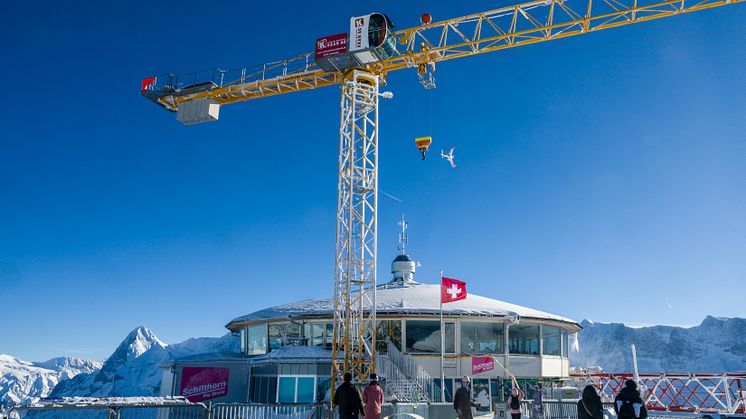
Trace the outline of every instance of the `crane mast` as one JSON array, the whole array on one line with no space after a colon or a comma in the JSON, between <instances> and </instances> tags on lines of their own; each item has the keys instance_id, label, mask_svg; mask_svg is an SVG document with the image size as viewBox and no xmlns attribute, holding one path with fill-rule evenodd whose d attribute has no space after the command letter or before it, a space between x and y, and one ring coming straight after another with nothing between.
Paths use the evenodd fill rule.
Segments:
<instances>
[{"instance_id":1,"label":"crane mast","mask_svg":"<svg viewBox=\"0 0 746 419\"><path fill-rule=\"evenodd\" d=\"M538 43L741 2L746 0L535 0L433 23L423 18L422 25L390 33L372 33L379 47L359 50L351 40L359 18L351 19L350 42L345 53L323 60L318 52L303 54L290 59L232 70L215 69L176 76L170 73L143 79L142 95L166 109L177 113L177 119L187 124L217 120L221 105L335 85L341 86L340 125L334 283L335 316L334 320L332 384L342 372L351 372L357 381L363 381L368 373L375 372L376 350L376 293L378 165L378 112L379 86L391 71L409 68L416 69L425 88L434 87L434 70L437 62ZM390 20L384 15L376 14L379 25L390 26Z\"/></svg>"},{"instance_id":2,"label":"crane mast","mask_svg":"<svg viewBox=\"0 0 746 419\"><path fill-rule=\"evenodd\" d=\"M376 287L378 177L378 119L379 77L369 72L354 70L346 75L341 87L341 117L339 153L335 267L333 364L332 385L341 372L350 372L357 381L364 381L368 374L375 371ZM345 356L340 364L340 353Z\"/></svg>"}]
</instances>

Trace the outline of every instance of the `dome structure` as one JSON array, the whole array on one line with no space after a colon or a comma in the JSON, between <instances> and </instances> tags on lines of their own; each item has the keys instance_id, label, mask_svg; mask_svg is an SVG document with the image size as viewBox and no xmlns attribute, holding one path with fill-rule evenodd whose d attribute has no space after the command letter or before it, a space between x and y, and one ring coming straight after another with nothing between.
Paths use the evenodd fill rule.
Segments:
<instances>
[{"instance_id":1,"label":"dome structure","mask_svg":"<svg viewBox=\"0 0 746 419\"><path fill-rule=\"evenodd\" d=\"M471 376L473 393L486 408L499 401L504 401L504 390L512 387L512 378L516 378L527 386L539 380L551 385L569 377L571 341L582 325L567 317L469 292L462 300L441 304L441 285L416 282L414 276L418 264L407 252L407 223L402 219L398 254L391 263L392 280L375 288L375 325L366 336L376 343L375 369L385 386L387 400L410 401L450 401L463 376ZM234 318L225 327L240 336L242 363L232 358L210 362L176 361L172 375L164 376L163 383L176 383L188 376L189 368L230 369L244 381L221 402L283 403L320 402L328 399L332 376L335 302L333 298L327 297L287 303L266 308ZM492 368L483 368L485 359L493 361ZM174 384L165 394L176 394ZM363 310L369 312L374 308L364 305ZM483 366L475 370L476 360Z\"/></svg>"},{"instance_id":2,"label":"dome structure","mask_svg":"<svg viewBox=\"0 0 746 419\"><path fill-rule=\"evenodd\" d=\"M380 286L376 290L376 311L378 316L432 316L440 314L440 285L411 282L402 284L396 276L390 283ZM525 320L546 321L561 323L574 333L581 329L579 323L568 318L538 310L470 293L466 299L443 305L444 316L461 316L487 318L492 317L507 319L513 322L516 318ZM332 298L319 298L300 301L266 308L231 320L225 327L232 331L238 331L248 325L271 321L295 321L308 319L333 317L334 307ZM408 256L400 255L397 259L405 257L411 261Z\"/></svg>"}]
</instances>

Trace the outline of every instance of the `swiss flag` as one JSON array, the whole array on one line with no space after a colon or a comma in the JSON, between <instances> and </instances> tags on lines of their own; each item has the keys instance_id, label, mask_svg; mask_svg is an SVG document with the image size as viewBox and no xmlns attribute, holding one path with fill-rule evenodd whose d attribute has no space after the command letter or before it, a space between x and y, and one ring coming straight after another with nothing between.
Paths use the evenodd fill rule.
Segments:
<instances>
[{"instance_id":1,"label":"swiss flag","mask_svg":"<svg viewBox=\"0 0 746 419\"><path fill-rule=\"evenodd\" d=\"M465 299L467 295L465 282L455 279L450 278L442 277L441 290L441 303L447 303Z\"/></svg>"}]
</instances>

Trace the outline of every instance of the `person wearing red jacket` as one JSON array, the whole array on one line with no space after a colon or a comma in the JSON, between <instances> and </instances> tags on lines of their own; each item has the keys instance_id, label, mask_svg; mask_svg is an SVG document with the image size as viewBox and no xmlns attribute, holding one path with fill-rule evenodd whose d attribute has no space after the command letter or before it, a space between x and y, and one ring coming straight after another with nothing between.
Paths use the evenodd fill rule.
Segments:
<instances>
[{"instance_id":1,"label":"person wearing red jacket","mask_svg":"<svg viewBox=\"0 0 746 419\"><path fill-rule=\"evenodd\" d=\"M374 373L370 375L370 384L363 390L364 414L364 419L381 419L382 410L381 407L384 401L384 393L377 381L377 375Z\"/></svg>"}]
</instances>

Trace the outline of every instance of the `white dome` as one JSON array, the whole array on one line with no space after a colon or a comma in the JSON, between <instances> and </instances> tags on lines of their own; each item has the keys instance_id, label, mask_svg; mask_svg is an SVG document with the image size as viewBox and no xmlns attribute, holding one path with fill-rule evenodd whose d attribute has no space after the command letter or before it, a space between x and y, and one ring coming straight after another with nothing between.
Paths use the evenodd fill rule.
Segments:
<instances>
[{"instance_id":1,"label":"white dome","mask_svg":"<svg viewBox=\"0 0 746 419\"><path fill-rule=\"evenodd\" d=\"M440 285L411 283L402 285L387 284L378 287L376 293L377 315L436 315L440 313ZM455 316L513 317L517 315L523 319L552 320L573 325L579 330L580 326L575 320L533 309L469 293L466 299L443 305L444 315ZM226 325L227 329L238 330L242 324L281 320L321 317L332 317L334 306L331 298L305 300L263 309L247 315L235 318Z\"/></svg>"}]
</instances>

